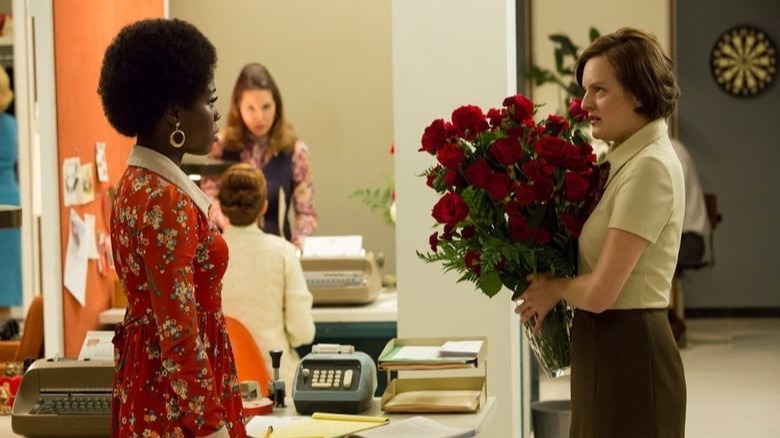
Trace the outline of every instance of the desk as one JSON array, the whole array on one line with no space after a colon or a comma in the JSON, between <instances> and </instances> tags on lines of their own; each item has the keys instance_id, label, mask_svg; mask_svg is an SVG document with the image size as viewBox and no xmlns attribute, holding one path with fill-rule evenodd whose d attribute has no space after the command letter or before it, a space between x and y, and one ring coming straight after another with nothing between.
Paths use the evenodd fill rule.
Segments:
<instances>
[{"instance_id":1,"label":"desk","mask_svg":"<svg viewBox=\"0 0 780 438\"><path fill-rule=\"evenodd\" d=\"M485 430L490 421L495 404L495 396L489 396L484 404L478 412L470 414L391 414L380 411L380 398L374 398L373 404L369 410L360 413L359 415L376 416L383 416L389 418L391 422L401 420L415 416L423 415L443 424L455 427L474 429L479 433ZM275 408L273 413L269 416L282 418L285 417L300 417L295 410L292 399L286 400L287 407L283 408ZM251 429L253 423L250 421L247 432L252 436L258 436L258 431ZM259 436L263 436L261 432Z\"/></svg>"},{"instance_id":2,"label":"desk","mask_svg":"<svg viewBox=\"0 0 780 438\"><path fill-rule=\"evenodd\" d=\"M377 326L388 325L396 326L398 309L397 302L397 292L385 292L380 294L374 302L366 305L350 306L334 306L314 307L311 312L319 330L319 323L336 323L340 324L359 323L378 323ZM98 320L101 325L115 325L123 320L126 308L110 308L100 313Z\"/></svg>"}]
</instances>

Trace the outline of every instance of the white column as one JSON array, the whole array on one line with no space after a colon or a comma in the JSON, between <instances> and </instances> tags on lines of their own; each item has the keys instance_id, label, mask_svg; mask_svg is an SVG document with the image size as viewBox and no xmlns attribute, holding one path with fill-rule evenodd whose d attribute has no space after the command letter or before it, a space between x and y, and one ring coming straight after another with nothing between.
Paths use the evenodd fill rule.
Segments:
<instances>
[{"instance_id":1,"label":"white column","mask_svg":"<svg viewBox=\"0 0 780 438\"><path fill-rule=\"evenodd\" d=\"M53 9L52 0L31 2L28 12L34 19L35 64L37 97L33 126L37 128L37 141L33 139L33 146L39 145L40 170L41 174L40 187L41 204L40 221L42 293L44 305L44 340L46 357L64 356L64 335L63 298L60 215L59 168L57 133L56 100L54 52Z\"/></svg>"},{"instance_id":2,"label":"white column","mask_svg":"<svg viewBox=\"0 0 780 438\"><path fill-rule=\"evenodd\" d=\"M433 221L430 213L437 196L418 175L434 162L430 155L417 152L423 130L435 118L449 118L453 109L463 104L475 104L483 108L500 107L503 98L516 92L515 0L425 0L393 0L394 133L396 148L395 176L397 195L397 266L399 297L398 337L456 336L488 336L488 395L497 397L496 408L484 437L520 437L521 424L519 327L507 289L490 299L479 293L471 283L456 283L457 274L444 274L441 264L424 264L416 255L417 250L426 251Z\"/></svg>"}]
</instances>

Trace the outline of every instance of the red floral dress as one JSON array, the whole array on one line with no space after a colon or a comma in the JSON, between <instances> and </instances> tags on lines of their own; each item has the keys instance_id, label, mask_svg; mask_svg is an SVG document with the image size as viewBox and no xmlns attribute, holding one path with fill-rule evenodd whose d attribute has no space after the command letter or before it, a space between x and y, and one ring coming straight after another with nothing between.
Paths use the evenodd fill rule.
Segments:
<instances>
[{"instance_id":1,"label":"red floral dress","mask_svg":"<svg viewBox=\"0 0 780 438\"><path fill-rule=\"evenodd\" d=\"M221 282L228 260L227 246L215 227L187 194L158 174L140 167L129 166L120 180L114 202L111 223L111 236L117 272L128 297L129 303L124 323L117 326L114 340L116 371L113 390L112 417L112 437L182 437L205 436L227 426L230 437L245 437L241 399L233 356L221 308Z\"/></svg>"}]
</instances>

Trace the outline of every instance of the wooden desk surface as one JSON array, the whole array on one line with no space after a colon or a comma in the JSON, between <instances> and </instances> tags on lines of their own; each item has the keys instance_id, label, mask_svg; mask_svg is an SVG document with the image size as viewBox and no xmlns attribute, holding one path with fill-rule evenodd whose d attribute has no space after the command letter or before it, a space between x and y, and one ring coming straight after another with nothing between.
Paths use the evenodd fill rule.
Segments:
<instances>
[{"instance_id":1,"label":"wooden desk surface","mask_svg":"<svg viewBox=\"0 0 780 438\"><path fill-rule=\"evenodd\" d=\"M315 323L383 322L396 322L398 313L397 298L397 292L382 292L374 302L366 305L350 306L335 306L313 307L312 312ZM115 325L123 320L125 312L125 308L111 308L100 313L99 318L99 323L105 325Z\"/></svg>"}]
</instances>

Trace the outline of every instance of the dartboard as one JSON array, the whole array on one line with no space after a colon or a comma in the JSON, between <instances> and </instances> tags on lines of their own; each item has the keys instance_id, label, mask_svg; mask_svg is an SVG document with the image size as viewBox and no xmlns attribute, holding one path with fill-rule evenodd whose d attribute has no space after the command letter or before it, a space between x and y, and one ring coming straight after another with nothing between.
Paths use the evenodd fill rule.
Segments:
<instances>
[{"instance_id":1,"label":"dartboard","mask_svg":"<svg viewBox=\"0 0 780 438\"><path fill-rule=\"evenodd\" d=\"M736 26L724 32L716 42L711 53L711 72L717 84L726 92L736 97L748 97L757 95L769 87L774 80L776 73L777 50L775 45L766 32L751 26Z\"/></svg>"}]
</instances>

